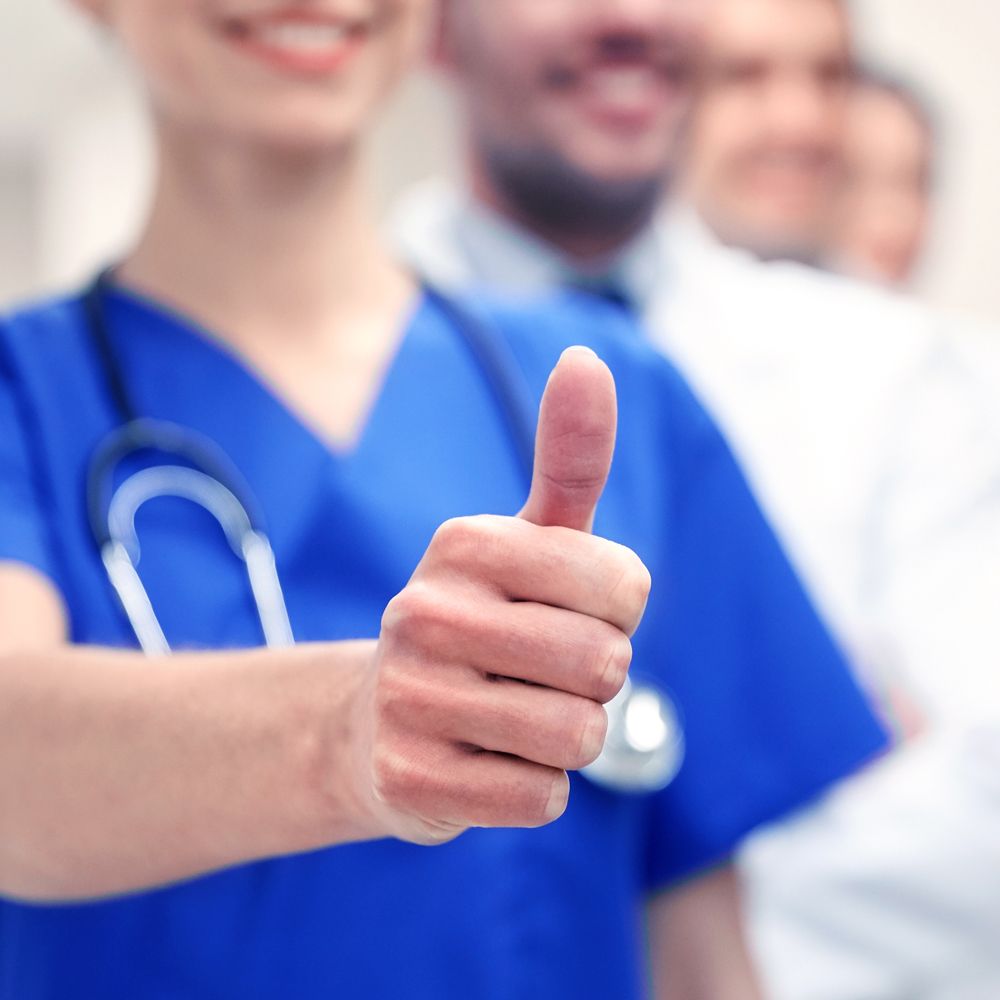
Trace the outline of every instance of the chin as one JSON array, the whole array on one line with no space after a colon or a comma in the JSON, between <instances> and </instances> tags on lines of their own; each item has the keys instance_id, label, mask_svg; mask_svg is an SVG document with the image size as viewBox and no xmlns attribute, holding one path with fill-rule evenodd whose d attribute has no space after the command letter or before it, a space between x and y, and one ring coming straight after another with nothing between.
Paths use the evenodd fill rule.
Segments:
<instances>
[{"instance_id":1,"label":"chin","mask_svg":"<svg viewBox=\"0 0 1000 1000\"><path fill-rule=\"evenodd\" d=\"M273 147L276 151L305 153L338 150L357 144L363 132L360 116L352 113L333 113L328 109L301 108L275 108L261 114L260 109L237 120L243 123L238 129L238 138L245 138L250 145L264 148Z\"/></svg>"},{"instance_id":2,"label":"chin","mask_svg":"<svg viewBox=\"0 0 1000 1000\"><path fill-rule=\"evenodd\" d=\"M612 148L602 148L579 151L567 158L578 173L589 178L592 182L617 187L646 186L669 176L672 164L663 158L661 148L654 154L646 150L634 150L623 144L617 144Z\"/></svg>"}]
</instances>

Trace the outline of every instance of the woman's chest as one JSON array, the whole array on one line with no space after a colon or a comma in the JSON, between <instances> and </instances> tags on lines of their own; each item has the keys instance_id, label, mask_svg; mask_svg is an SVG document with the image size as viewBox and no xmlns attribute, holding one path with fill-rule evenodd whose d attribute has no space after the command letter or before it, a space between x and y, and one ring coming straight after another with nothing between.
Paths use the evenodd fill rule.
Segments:
<instances>
[{"instance_id":1,"label":"woman's chest","mask_svg":"<svg viewBox=\"0 0 1000 1000\"><path fill-rule=\"evenodd\" d=\"M388 434L369 435L363 447L347 459L301 446L301 440L260 437L249 462L230 461L242 484L218 503L205 504L186 487L191 468L163 455L135 455L100 473L108 482L94 482L94 454L101 448L81 449L72 463L50 463L54 506L49 529L77 642L132 645L133 634L101 553L100 531L123 543L129 557L131 585L140 587L171 648L238 648L262 644L261 607L279 590L296 641L317 641L376 636L383 608L405 585L440 524L447 518L478 513L514 513L526 486L499 433L473 440L452 430L435 432L413 416ZM251 522L273 549L273 563L246 558L245 534Z\"/></svg>"}]
</instances>

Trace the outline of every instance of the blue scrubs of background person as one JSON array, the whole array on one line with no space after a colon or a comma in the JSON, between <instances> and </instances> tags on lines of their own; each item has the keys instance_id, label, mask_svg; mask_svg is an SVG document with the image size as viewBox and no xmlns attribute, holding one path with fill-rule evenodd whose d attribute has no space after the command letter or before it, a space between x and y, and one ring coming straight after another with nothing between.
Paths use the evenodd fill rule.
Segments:
<instances>
[{"instance_id":1,"label":"blue scrubs of background person","mask_svg":"<svg viewBox=\"0 0 1000 1000\"><path fill-rule=\"evenodd\" d=\"M724 859L751 829L800 806L878 751L884 740L761 515L716 428L669 365L644 348L618 309L580 297L526 311L490 306L489 327L509 347L536 401L562 349L577 342L593 347L617 377L620 405L617 455L594 530L637 550L653 575L654 591L634 645L633 677L653 679L672 694L684 729L687 753L675 782L650 796L616 794L576 777L568 811L559 822L540 830L474 830L434 850L387 839L261 862L129 898L65 906L0 903L0 996L3 1000L332 997L523 998L640 997L643 990L642 900ZM506 418L446 312L425 296L413 315L355 448L332 451L211 330L119 286L107 294L108 326L124 377L140 413L198 431L220 445L241 472L264 511L297 640L306 642L375 636L386 604L403 588L437 527L450 517L487 512L510 515L523 503L526 485ZM118 420L78 297L21 310L0 327L0 560L22 561L49 577L65 600L74 643L131 648L135 641L109 587L83 512L83 481L95 448ZM249 647L260 644L259 624L241 571L213 521L180 501L160 500L141 513L142 574L169 641L180 649Z\"/></svg>"}]
</instances>

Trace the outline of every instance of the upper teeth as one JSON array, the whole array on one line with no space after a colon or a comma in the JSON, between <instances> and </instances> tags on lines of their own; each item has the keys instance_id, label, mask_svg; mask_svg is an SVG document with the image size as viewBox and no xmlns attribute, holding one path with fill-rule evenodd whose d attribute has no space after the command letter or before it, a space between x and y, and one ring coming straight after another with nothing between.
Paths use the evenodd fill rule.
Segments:
<instances>
[{"instance_id":1,"label":"upper teeth","mask_svg":"<svg viewBox=\"0 0 1000 1000\"><path fill-rule=\"evenodd\" d=\"M342 42L347 34L347 29L341 25L323 24L284 23L258 26L254 32L258 40L268 45L308 52L325 50Z\"/></svg>"},{"instance_id":2,"label":"upper teeth","mask_svg":"<svg viewBox=\"0 0 1000 1000\"><path fill-rule=\"evenodd\" d=\"M596 90L604 99L619 102L626 102L642 98L650 87L656 84L655 72L647 68L629 68L627 69L604 69L592 74L592 81Z\"/></svg>"}]
</instances>

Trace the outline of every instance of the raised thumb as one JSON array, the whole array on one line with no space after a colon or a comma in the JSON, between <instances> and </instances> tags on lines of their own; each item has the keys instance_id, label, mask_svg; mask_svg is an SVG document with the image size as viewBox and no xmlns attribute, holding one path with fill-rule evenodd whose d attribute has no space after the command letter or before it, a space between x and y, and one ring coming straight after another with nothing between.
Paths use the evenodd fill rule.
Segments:
<instances>
[{"instance_id":1,"label":"raised thumb","mask_svg":"<svg viewBox=\"0 0 1000 1000\"><path fill-rule=\"evenodd\" d=\"M519 517L541 526L560 526L582 531L591 531L596 506L602 494L610 469L615 443L617 419L617 401L613 376L605 364L588 348L574 347L565 351L550 376L542 401L537 432L533 479L529 497Z\"/></svg>"}]
</instances>

